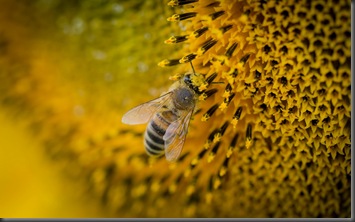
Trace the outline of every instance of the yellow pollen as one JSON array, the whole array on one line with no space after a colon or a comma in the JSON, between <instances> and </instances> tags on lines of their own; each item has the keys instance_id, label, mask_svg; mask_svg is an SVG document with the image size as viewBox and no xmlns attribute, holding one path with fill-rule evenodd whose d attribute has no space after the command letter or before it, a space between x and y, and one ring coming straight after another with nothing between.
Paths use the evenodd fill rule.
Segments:
<instances>
[{"instance_id":1,"label":"yellow pollen","mask_svg":"<svg viewBox=\"0 0 355 222\"><path fill-rule=\"evenodd\" d=\"M199 162L199 158L195 158L191 161L191 165L195 165Z\"/></svg>"},{"instance_id":2,"label":"yellow pollen","mask_svg":"<svg viewBox=\"0 0 355 222\"><path fill-rule=\"evenodd\" d=\"M210 148L211 144L210 140L209 142L208 140L206 143L205 141L204 147L203 145L204 149L206 149L206 150Z\"/></svg>"},{"instance_id":3,"label":"yellow pollen","mask_svg":"<svg viewBox=\"0 0 355 222\"><path fill-rule=\"evenodd\" d=\"M231 123L233 126L233 128L236 128L237 125L239 120L238 120L235 118L233 118L231 122Z\"/></svg>"},{"instance_id":4,"label":"yellow pollen","mask_svg":"<svg viewBox=\"0 0 355 222\"><path fill-rule=\"evenodd\" d=\"M226 156L228 158L230 158L233 152L233 150L230 146L227 151Z\"/></svg>"},{"instance_id":5,"label":"yellow pollen","mask_svg":"<svg viewBox=\"0 0 355 222\"><path fill-rule=\"evenodd\" d=\"M210 153L207 160L208 163L212 162L215 156L215 154L211 153Z\"/></svg>"},{"instance_id":6,"label":"yellow pollen","mask_svg":"<svg viewBox=\"0 0 355 222\"><path fill-rule=\"evenodd\" d=\"M225 102L224 102L220 104L219 109L222 111L224 111L227 107L228 104Z\"/></svg>"},{"instance_id":7,"label":"yellow pollen","mask_svg":"<svg viewBox=\"0 0 355 222\"><path fill-rule=\"evenodd\" d=\"M213 187L214 189L218 189L219 188L221 184L221 180L218 178L216 178L213 184Z\"/></svg>"},{"instance_id":8,"label":"yellow pollen","mask_svg":"<svg viewBox=\"0 0 355 222\"><path fill-rule=\"evenodd\" d=\"M222 97L226 98L230 97L231 93L231 91L224 91L224 92L222 96Z\"/></svg>"},{"instance_id":9,"label":"yellow pollen","mask_svg":"<svg viewBox=\"0 0 355 222\"><path fill-rule=\"evenodd\" d=\"M201 93L203 94L199 95L198 100L201 101L202 101L206 100L207 96L205 93Z\"/></svg>"},{"instance_id":10,"label":"yellow pollen","mask_svg":"<svg viewBox=\"0 0 355 222\"><path fill-rule=\"evenodd\" d=\"M248 150L252 144L252 139L246 139L245 144L245 146Z\"/></svg>"},{"instance_id":11,"label":"yellow pollen","mask_svg":"<svg viewBox=\"0 0 355 222\"><path fill-rule=\"evenodd\" d=\"M168 20L166 21L172 22L176 22L180 20L180 18L179 14L175 14L170 17L166 19Z\"/></svg>"},{"instance_id":12,"label":"yellow pollen","mask_svg":"<svg viewBox=\"0 0 355 222\"><path fill-rule=\"evenodd\" d=\"M188 196L189 196L195 192L195 186L194 185L190 185L187 187L186 194Z\"/></svg>"},{"instance_id":13,"label":"yellow pollen","mask_svg":"<svg viewBox=\"0 0 355 222\"><path fill-rule=\"evenodd\" d=\"M201 119L202 122L206 122L210 117L208 114L204 114Z\"/></svg>"},{"instance_id":14,"label":"yellow pollen","mask_svg":"<svg viewBox=\"0 0 355 222\"><path fill-rule=\"evenodd\" d=\"M176 81L180 79L181 79L182 75L180 74L176 74L174 75L169 77L169 80Z\"/></svg>"},{"instance_id":15,"label":"yellow pollen","mask_svg":"<svg viewBox=\"0 0 355 222\"><path fill-rule=\"evenodd\" d=\"M216 143L220 141L222 136L221 133L216 133L218 134L215 134L213 139L213 143Z\"/></svg>"},{"instance_id":16,"label":"yellow pollen","mask_svg":"<svg viewBox=\"0 0 355 222\"><path fill-rule=\"evenodd\" d=\"M207 89L208 84L207 86L207 84L203 84L199 86L199 91L203 91L203 90Z\"/></svg>"},{"instance_id":17,"label":"yellow pollen","mask_svg":"<svg viewBox=\"0 0 355 222\"><path fill-rule=\"evenodd\" d=\"M158 66L162 67L166 67L169 63L169 60L166 59L158 63Z\"/></svg>"},{"instance_id":18,"label":"yellow pollen","mask_svg":"<svg viewBox=\"0 0 355 222\"><path fill-rule=\"evenodd\" d=\"M224 166L220 169L219 173L219 177L220 176L222 177L226 174L227 170Z\"/></svg>"}]
</instances>

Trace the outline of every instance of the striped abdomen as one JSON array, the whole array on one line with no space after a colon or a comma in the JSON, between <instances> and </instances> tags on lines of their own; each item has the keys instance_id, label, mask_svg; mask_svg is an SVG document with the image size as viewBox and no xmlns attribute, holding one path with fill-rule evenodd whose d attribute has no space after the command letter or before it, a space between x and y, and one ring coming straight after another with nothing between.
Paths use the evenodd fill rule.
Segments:
<instances>
[{"instance_id":1,"label":"striped abdomen","mask_svg":"<svg viewBox=\"0 0 355 222\"><path fill-rule=\"evenodd\" d=\"M177 119L177 115L171 111L165 111L163 112L154 114L152 118L149 122L146 129L144 137L144 143L146 151L149 155L155 156L159 156L163 154L165 149L163 137L167 129L171 123Z\"/></svg>"}]
</instances>

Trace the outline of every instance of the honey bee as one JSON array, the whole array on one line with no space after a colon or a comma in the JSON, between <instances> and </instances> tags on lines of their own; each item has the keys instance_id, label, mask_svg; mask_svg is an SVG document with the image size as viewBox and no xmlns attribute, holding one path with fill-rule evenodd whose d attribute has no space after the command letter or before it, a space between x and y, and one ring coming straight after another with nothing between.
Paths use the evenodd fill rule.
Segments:
<instances>
[{"instance_id":1,"label":"honey bee","mask_svg":"<svg viewBox=\"0 0 355 222\"><path fill-rule=\"evenodd\" d=\"M137 106L127 112L122 118L123 123L131 125L148 123L144 136L144 144L147 154L151 156L162 156L165 152L165 156L168 161L176 161L180 155L185 141L189 123L196 106L196 102L200 93L199 89L192 82L192 78L198 74L186 73L181 79L171 86L168 92L157 98Z\"/></svg>"}]
</instances>

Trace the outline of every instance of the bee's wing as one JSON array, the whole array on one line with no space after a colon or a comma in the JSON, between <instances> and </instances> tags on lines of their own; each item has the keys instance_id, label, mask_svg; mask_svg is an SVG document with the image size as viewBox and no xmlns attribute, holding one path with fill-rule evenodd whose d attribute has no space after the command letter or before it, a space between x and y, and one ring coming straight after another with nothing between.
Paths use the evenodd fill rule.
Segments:
<instances>
[{"instance_id":1,"label":"bee's wing","mask_svg":"<svg viewBox=\"0 0 355 222\"><path fill-rule=\"evenodd\" d=\"M171 95L171 91L161 96L156 99L152 100L137 106L133 108L126 113L123 116L121 121L126 124L132 125L141 124L148 122L154 113L155 113L163 106L168 102Z\"/></svg>"},{"instance_id":2,"label":"bee's wing","mask_svg":"<svg viewBox=\"0 0 355 222\"><path fill-rule=\"evenodd\" d=\"M183 147L188 129L189 121L190 121L193 109L191 110L186 112L186 115L181 116L179 119L171 123L167 129L165 135L164 134L163 139L165 142L165 155L167 160L170 161L176 161L178 157L179 157Z\"/></svg>"}]
</instances>

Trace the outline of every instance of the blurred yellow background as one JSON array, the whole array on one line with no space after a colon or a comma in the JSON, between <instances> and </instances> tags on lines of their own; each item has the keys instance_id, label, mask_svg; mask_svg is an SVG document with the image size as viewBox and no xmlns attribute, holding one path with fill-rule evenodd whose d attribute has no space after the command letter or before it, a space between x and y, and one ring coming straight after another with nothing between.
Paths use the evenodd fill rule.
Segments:
<instances>
[{"instance_id":1,"label":"blurred yellow background","mask_svg":"<svg viewBox=\"0 0 355 222\"><path fill-rule=\"evenodd\" d=\"M9 119L4 111L0 111L0 133L1 137L0 144L0 214L2 218L21 217L103 217L100 207L91 199L84 196L79 184L72 180L69 180L57 166L44 155L42 145L29 134L22 120Z\"/></svg>"},{"instance_id":2,"label":"blurred yellow background","mask_svg":"<svg viewBox=\"0 0 355 222\"><path fill-rule=\"evenodd\" d=\"M165 56L172 53L163 48L163 37L168 36L164 28L167 27L164 3L152 4L148 2L134 1L28 1L24 0L12 1L0 0L0 115L0 217L99 217L110 215L100 212L103 208L89 197L84 178L75 166L76 160L72 161L74 167L66 163L73 160L62 156L70 155L69 146L80 147L88 139L99 140L109 132L116 132L120 123L121 115L130 107L146 100L146 91L155 97L166 89L167 77L168 71L161 71L157 64ZM80 128L76 139L71 140L74 128ZM162 51L155 50L156 44L162 45ZM156 9L155 14L148 11L152 8ZM154 27L160 27L159 32L155 31ZM151 82L142 84L143 79Z\"/></svg>"}]
</instances>

